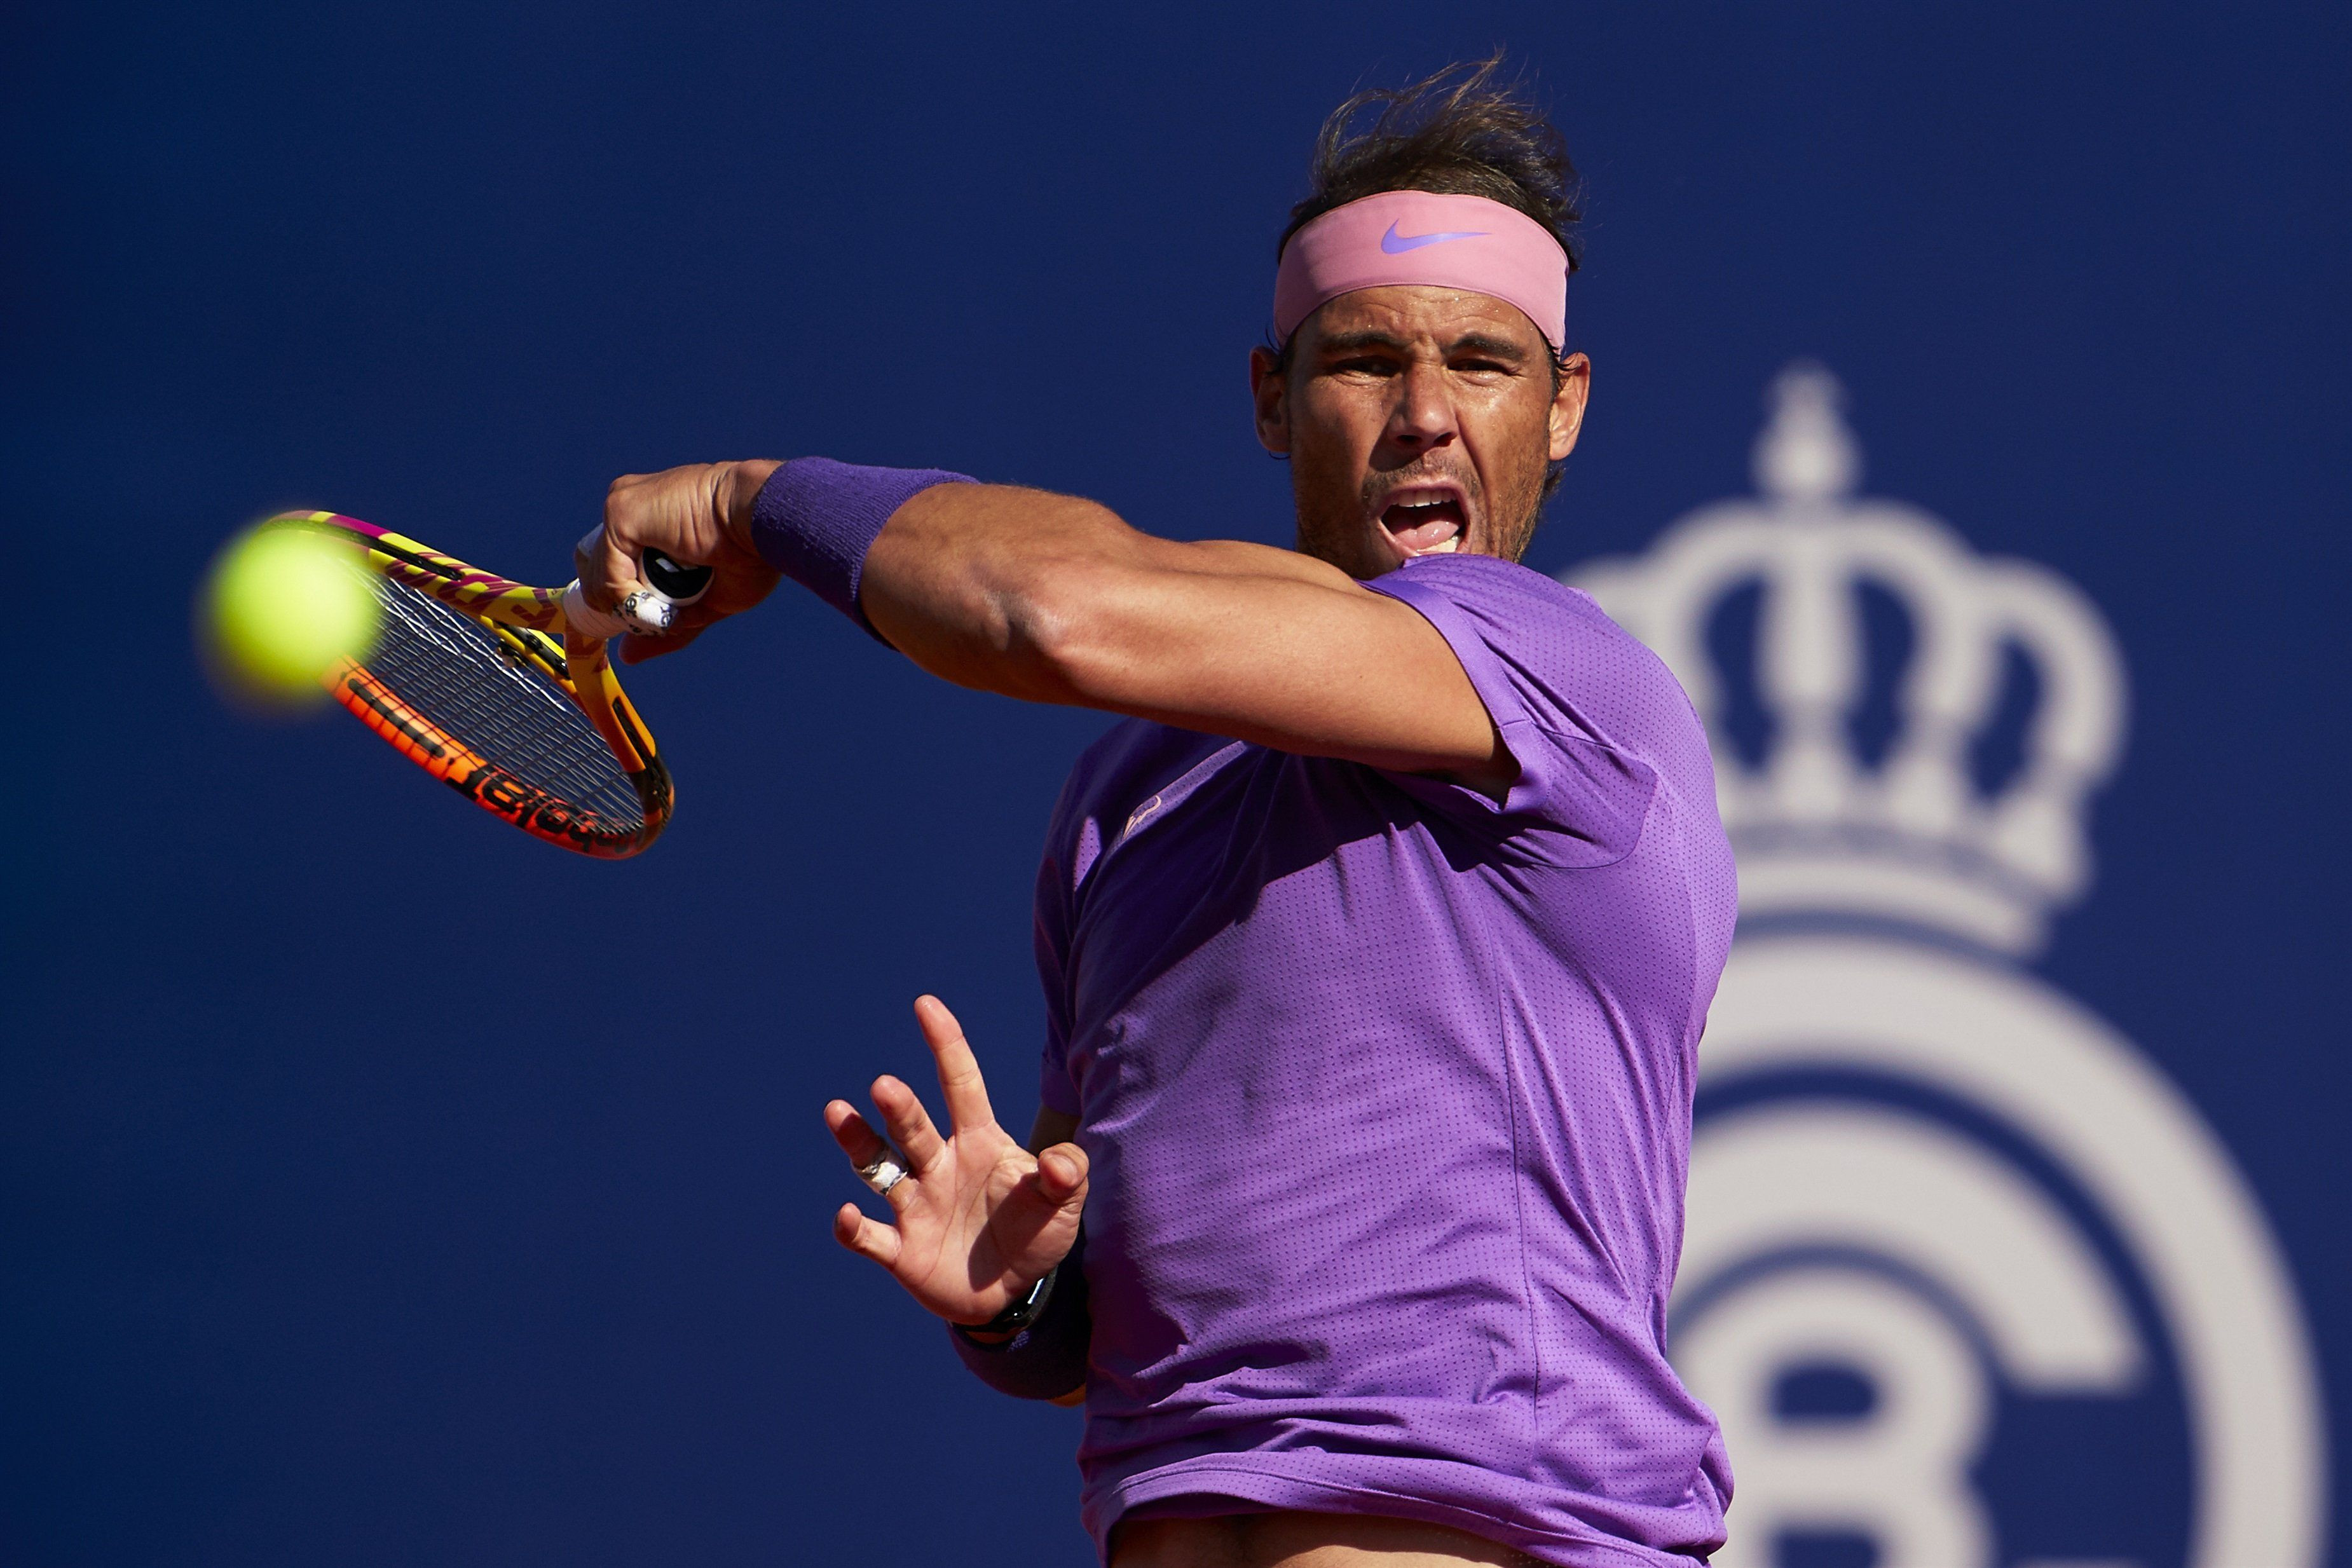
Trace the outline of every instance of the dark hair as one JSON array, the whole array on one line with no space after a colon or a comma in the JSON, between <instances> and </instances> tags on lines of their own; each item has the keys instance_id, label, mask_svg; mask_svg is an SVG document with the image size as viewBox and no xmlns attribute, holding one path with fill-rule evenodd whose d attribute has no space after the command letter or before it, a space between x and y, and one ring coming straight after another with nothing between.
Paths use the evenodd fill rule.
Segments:
<instances>
[{"instance_id":1,"label":"dark hair","mask_svg":"<svg viewBox=\"0 0 2352 1568\"><path fill-rule=\"evenodd\" d=\"M1339 105L1323 123L1312 157L1310 193L1294 206L1276 254L1301 227L1324 213L1370 195L1398 189L1477 195L1506 204L1542 225L1563 247L1571 271L1580 264L1572 229L1580 217L1579 180L1560 134L1513 82L1500 79L1506 57L1498 53L1484 60L1456 63L1404 88L1360 90ZM1350 129L1374 107L1379 113L1361 130Z\"/></svg>"},{"instance_id":2,"label":"dark hair","mask_svg":"<svg viewBox=\"0 0 2352 1568\"><path fill-rule=\"evenodd\" d=\"M1500 80L1507 57L1500 51L1482 60L1455 63L1403 88L1359 90L1332 111L1318 132L1310 169L1311 193L1294 206L1277 247L1277 258L1297 230L1327 212L1364 197L1396 189L1483 196L1512 207L1543 225L1561 246L1572 273L1580 264L1572 233L1581 217L1580 183L1560 134L1513 81ZM1267 341L1278 371L1288 372L1295 336L1288 341ZM1551 465L1541 492L1548 500L1561 482L1561 465ZM1563 360L1552 359L1552 392L1560 390ZM1360 131L1350 130L1375 105L1379 113Z\"/></svg>"}]
</instances>

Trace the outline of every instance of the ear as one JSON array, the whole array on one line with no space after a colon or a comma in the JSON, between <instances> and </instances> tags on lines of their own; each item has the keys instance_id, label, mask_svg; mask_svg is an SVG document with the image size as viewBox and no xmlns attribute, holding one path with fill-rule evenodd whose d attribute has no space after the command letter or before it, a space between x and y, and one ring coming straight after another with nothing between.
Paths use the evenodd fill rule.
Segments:
<instances>
[{"instance_id":1,"label":"ear","mask_svg":"<svg viewBox=\"0 0 2352 1568\"><path fill-rule=\"evenodd\" d=\"M1561 367L1559 389L1552 400L1549 414L1549 460L1556 463L1568 457L1576 444L1588 400L1590 382L1590 363L1587 356L1580 352L1570 355Z\"/></svg>"},{"instance_id":2,"label":"ear","mask_svg":"<svg viewBox=\"0 0 2352 1568\"><path fill-rule=\"evenodd\" d=\"M1251 350L1249 359L1251 384L1256 435L1266 451L1276 456L1288 456L1290 448L1286 397L1288 378L1271 351L1260 346Z\"/></svg>"}]
</instances>

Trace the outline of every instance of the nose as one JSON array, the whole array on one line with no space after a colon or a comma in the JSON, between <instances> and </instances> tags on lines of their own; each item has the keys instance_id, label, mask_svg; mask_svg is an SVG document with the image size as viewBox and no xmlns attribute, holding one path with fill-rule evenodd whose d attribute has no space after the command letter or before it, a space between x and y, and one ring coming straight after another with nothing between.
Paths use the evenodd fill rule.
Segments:
<instances>
[{"instance_id":1,"label":"nose","mask_svg":"<svg viewBox=\"0 0 2352 1568\"><path fill-rule=\"evenodd\" d=\"M1415 362L1410 365L1401 378L1397 402L1389 423L1387 436L1393 444L1413 452L1431 450L1449 444L1456 434L1456 424L1450 390L1442 366Z\"/></svg>"}]
</instances>

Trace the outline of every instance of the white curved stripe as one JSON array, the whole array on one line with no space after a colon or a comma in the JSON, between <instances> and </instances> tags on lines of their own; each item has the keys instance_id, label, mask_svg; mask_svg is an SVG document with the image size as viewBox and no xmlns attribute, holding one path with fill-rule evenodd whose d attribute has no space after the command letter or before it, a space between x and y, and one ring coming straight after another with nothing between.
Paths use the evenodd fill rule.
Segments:
<instances>
[{"instance_id":1,"label":"white curved stripe","mask_svg":"<svg viewBox=\"0 0 2352 1568\"><path fill-rule=\"evenodd\" d=\"M1874 1070L1951 1091L2003 1117L2064 1165L2112 1221L2144 1269L2179 1353L2191 1418L2196 1482L2189 1563L2195 1568L2298 1568L2316 1562L2326 1527L2325 1440L2312 1348L2292 1285L2262 1213L2228 1155L2183 1096L2099 1019L2026 977L1912 944L1853 936L1744 940L1734 948L1713 1009L1702 1053L1702 1082L1717 1082L1748 1070L1807 1064Z\"/></svg>"},{"instance_id":2,"label":"white curved stripe","mask_svg":"<svg viewBox=\"0 0 2352 1568\"><path fill-rule=\"evenodd\" d=\"M2038 1391L2123 1392L2138 1379L2142 1360L2128 1314L2099 1259L2047 1196L2004 1161L1955 1133L1916 1117L1871 1106L1764 1105L1706 1122L1693 1146L1681 1287L1698 1290L1721 1270L1765 1252L1809 1245L1845 1245L1909 1265L1960 1301L1990 1339L2003 1375L2021 1387Z\"/></svg>"},{"instance_id":3,"label":"white curved stripe","mask_svg":"<svg viewBox=\"0 0 2352 1568\"><path fill-rule=\"evenodd\" d=\"M1780 1560L1780 1542L1793 1530L1854 1530L1870 1538L1880 1568L1984 1568L1995 1560L1989 1512L1969 1477L1985 1447L1991 1416L1990 1383L1962 1331L1916 1293L1890 1281L1840 1268L1801 1268L1736 1286L1720 1312L1709 1311L1680 1340L1676 1360L1696 1392L1717 1412L1738 1477L1728 1542L1710 1561L1718 1568L1769 1568ZM1774 1411L1774 1387L1790 1366L1819 1359L1849 1368L1867 1382L1874 1396L1868 1410L1843 1421L1788 1421Z\"/></svg>"}]
</instances>

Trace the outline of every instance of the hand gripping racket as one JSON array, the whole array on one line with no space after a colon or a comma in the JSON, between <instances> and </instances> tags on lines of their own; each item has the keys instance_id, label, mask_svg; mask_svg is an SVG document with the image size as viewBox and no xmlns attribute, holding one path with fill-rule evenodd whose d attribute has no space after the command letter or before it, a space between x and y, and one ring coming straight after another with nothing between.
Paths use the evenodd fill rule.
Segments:
<instances>
[{"instance_id":1,"label":"hand gripping racket","mask_svg":"<svg viewBox=\"0 0 2352 1568\"><path fill-rule=\"evenodd\" d=\"M494 576L388 530L339 514L299 511L272 517L266 526L315 528L350 543L380 597L383 630L373 650L339 662L322 679L338 701L404 755L477 804L547 842L593 857L616 859L636 854L658 837L673 811L674 786L648 730L618 685L603 642L627 632L666 632L679 603L691 602L709 587L710 569L682 566L649 550L643 570L653 589L632 593L614 615L587 606L575 582L563 589L532 588Z\"/></svg>"}]
</instances>

